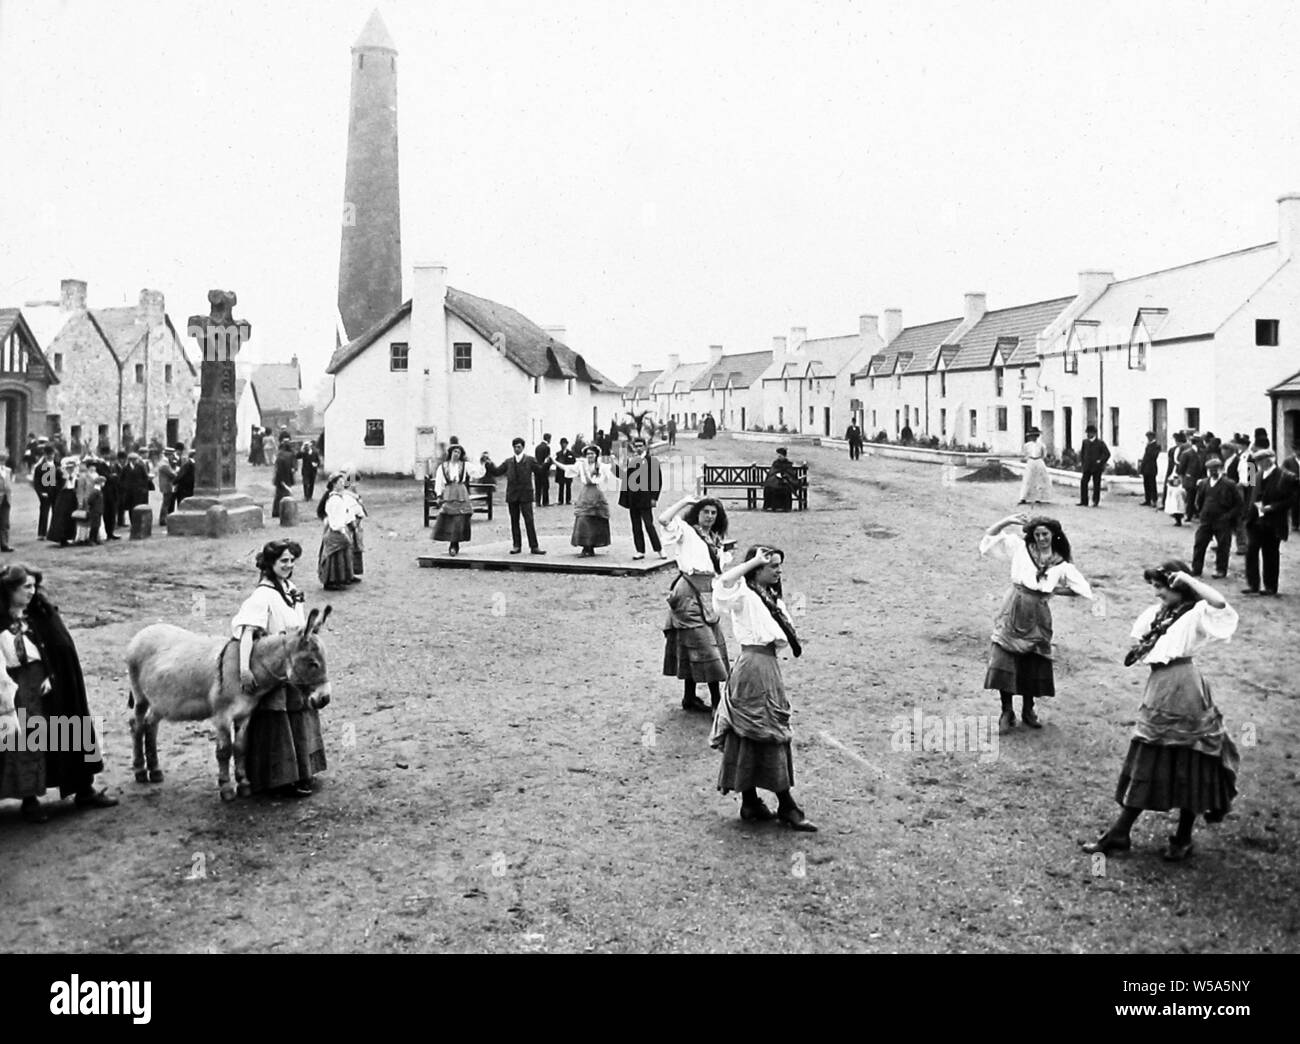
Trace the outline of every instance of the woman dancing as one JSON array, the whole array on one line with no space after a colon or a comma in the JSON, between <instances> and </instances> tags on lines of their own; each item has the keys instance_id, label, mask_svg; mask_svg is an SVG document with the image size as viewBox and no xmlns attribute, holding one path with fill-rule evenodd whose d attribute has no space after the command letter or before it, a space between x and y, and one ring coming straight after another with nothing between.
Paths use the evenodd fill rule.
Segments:
<instances>
[{"instance_id":1,"label":"woman dancing","mask_svg":"<svg viewBox=\"0 0 1300 1044\"><path fill-rule=\"evenodd\" d=\"M616 478L611 467L600 463L599 447L592 445L585 447L583 460L573 465L555 464L566 476L577 480L578 492L574 502L575 519L570 545L581 548L580 557L595 557L594 548L610 546L609 506L602 487Z\"/></svg>"},{"instance_id":2,"label":"woman dancing","mask_svg":"<svg viewBox=\"0 0 1300 1044\"><path fill-rule=\"evenodd\" d=\"M1097 840L1083 846L1088 853L1130 850L1130 828L1141 812L1179 809L1179 823L1163 855L1168 861L1184 861L1193 851L1192 831L1198 813L1211 823L1222 821L1235 797L1239 754L1212 699L1210 687L1192 661L1193 654L1215 640L1229 641L1236 628L1239 616L1215 588L1190 575L1186 563L1174 560L1144 571L1144 579L1153 586L1159 601L1139 615L1130 633L1136 642L1125 658L1126 667L1141 663L1151 668L1128 753L1121 771L1115 799L1122 808L1117 819Z\"/></svg>"},{"instance_id":3,"label":"woman dancing","mask_svg":"<svg viewBox=\"0 0 1300 1044\"><path fill-rule=\"evenodd\" d=\"M1039 439L1041 433L1039 429L1032 427L1026 432L1026 442L1023 449L1023 455L1026 466L1021 485L1019 499L1019 504L1035 504L1050 501L1051 480L1045 462L1045 450Z\"/></svg>"},{"instance_id":4,"label":"woman dancing","mask_svg":"<svg viewBox=\"0 0 1300 1044\"><path fill-rule=\"evenodd\" d=\"M287 796L308 796L313 792L312 777L327 768L318 709L326 705L329 697L309 698L286 680L261 698L247 724L246 771L252 792L275 792ZM239 640L240 683L250 692L256 686L251 667L252 648L255 640L305 626L304 595L290 579L302 549L295 541L277 540L266 543L255 561L260 574L259 582L232 620L232 635Z\"/></svg>"},{"instance_id":5,"label":"woman dancing","mask_svg":"<svg viewBox=\"0 0 1300 1044\"><path fill-rule=\"evenodd\" d=\"M720 617L707 598L712 590L713 581L728 565L732 555L723 547L728 525L726 513L721 503L713 498L698 499L687 496L661 513L658 520L664 528L663 548L675 558L679 571L668 593L669 613L664 627L665 643L663 674L684 681L683 710L711 713L720 706L721 684L728 678L729 666L726 644L719 623ZM698 682L708 683L712 707L705 705L695 694Z\"/></svg>"},{"instance_id":6,"label":"woman dancing","mask_svg":"<svg viewBox=\"0 0 1300 1044\"><path fill-rule=\"evenodd\" d=\"M718 610L730 613L733 635L742 649L729 678L728 690L715 717L709 743L724 753L717 786L723 794L738 790L742 795L740 815L743 820L766 821L775 815L756 794L759 787L774 792L779 802L775 818L798 831L816 832L816 826L807 819L790 794L794 781L789 708L777 655L785 647L797 658L802 650L782 598L781 577L784 553L777 548L749 547L743 562L713 580L713 603Z\"/></svg>"},{"instance_id":7,"label":"woman dancing","mask_svg":"<svg viewBox=\"0 0 1300 1044\"><path fill-rule=\"evenodd\" d=\"M462 445L452 444L448 451L447 460L435 470L435 495L442 501L433 527L432 540L450 542L449 555L457 556L461 542L469 542L471 538L471 519L473 508L469 494L470 475L467 468L465 451Z\"/></svg>"},{"instance_id":8,"label":"woman dancing","mask_svg":"<svg viewBox=\"0 0 1300 1044\"><path fill-rule=\"evenodd\" d=\"M1091 586L1071 561L1071 548L1059 522L1053 518L1012 515L989 527L978 545L982 556L992 550L1011 560L1011 586L995 621L984 687L1000 691L1002 711L999 721L999 733L1008 733L1016 723L1012 700L1014 694L1021 694L1023 724L1035 730L1042 727L1035 709L1035 699L1055 696L1052 660L1053 623L1048 601L1060 584L1083 597L1092 598ZM1006 531L1013 526L1021 527L1020 534Z\"/></svg>"}]
</instances>

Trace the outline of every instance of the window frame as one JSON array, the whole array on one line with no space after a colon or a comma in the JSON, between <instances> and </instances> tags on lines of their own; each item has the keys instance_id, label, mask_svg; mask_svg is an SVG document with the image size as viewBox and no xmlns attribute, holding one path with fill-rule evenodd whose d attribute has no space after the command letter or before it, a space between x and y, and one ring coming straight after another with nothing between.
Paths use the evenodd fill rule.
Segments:
<instances>
[{"instance_id":1,"label":"window frame","mask_svg":"<svg viewBox=\"0 0 1300 1044\"><path fill-rule=\"evenodd\" d=\"M473 346L472 342L453 342L453 372L472 372L472 352ZM463 358L460 349L464 349Z\"/></svg>"},{"instance_id":2,"label":"window frame","mask_svg":"<svg viewBox=\"0 0 1300 1044\"><path fill-rule=\"evenodd\" d=\"M386 439L385 422L384 418L366 418L365 423L365 431L362 444L367 447L385 447ZM377 433L377 440L371 437Z\"/></svg>"},{"instance_id":3,"label":"window frame","mask_svg":"<svg viewBox=\"0 0 1300 1044\"><path fill-rule=\"evenodd\" d=\"M409 373L409 342L390 342L390 372L399 373Z\"/></svg>"}]
</instances>

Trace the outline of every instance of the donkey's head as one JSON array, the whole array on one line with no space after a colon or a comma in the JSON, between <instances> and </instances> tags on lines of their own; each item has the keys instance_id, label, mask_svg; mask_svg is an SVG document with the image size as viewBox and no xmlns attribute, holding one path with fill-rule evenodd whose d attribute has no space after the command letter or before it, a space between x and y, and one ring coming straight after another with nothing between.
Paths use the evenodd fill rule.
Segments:
<instances>
[{"instance_id":1,"label":"donkey's head","mask_svg":"<svg viewBox=\"0 0 1300 1044\"><path fill-rule=\"evenodd\" d=\"M323 611L312 609L309 614L305 626L295 640L291 637L286 646L288 679L296 688L322 705L328 702L330 694L330 684L327 676L324 644L318 633L331 613L332 607L327 605Z\"/></svg>"}]
</instances>

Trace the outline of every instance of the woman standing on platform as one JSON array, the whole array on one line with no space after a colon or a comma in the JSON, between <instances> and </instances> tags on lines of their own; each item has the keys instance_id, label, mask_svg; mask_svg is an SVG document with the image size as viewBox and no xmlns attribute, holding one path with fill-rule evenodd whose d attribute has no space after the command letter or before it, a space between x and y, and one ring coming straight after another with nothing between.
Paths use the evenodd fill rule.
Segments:
<instances>
[{"instance_id":1,"label":"woman standing on platform","mask_svg":"<svg viewBox=\"0 0 1300 1044\"><path fill-rule=\"evenodd\" d=\"M782 596L781 572L785 554L777 548L750 547L742 563L726 571L712 582L714 606L730 615L733 634L741 650L730 676L728 691L715 718L710 743L724 754L717 785L722 794L737 790L742 794L741 819L761 821L777 818L796 831L817 831L816 825L808 821L790 794L794 781L789 708L777 654L786 647L797 659L802 651ZM779 805L775 815L756 794L759 787L776 793Z\"/></svg>"},{"instance_id":2,"label":"woman standing on platform","mask_svg":"<svg viewBox=\"0 0 1300 1044\"><path fill-rule=\"evenodd\" d=\"M722 504L714 498L698 499L687 496L658 515L660 525L664 527L663 548L675 558L679 570L668 594L669 612L664 626L665 644L663 675L684 681L683 710L712 713L721 703L721 683L727 681L730 665L718 614L710 598L714 579L728 566L731 556L723 546L729 522ZM708 683L712 707L704 704L695 693L699 682Z\"/></svg>"},{"instance_id":3,"label":"woman standing on platform","mask_svg":"<svg viewBox=\"0 0 1300 1044\"><path fill-rule=\"evenodd\" d=\"M471 518L473 509L469 493L470 478L466 463L466 455L463 446L455 444L449 448L447 460L435 469L435 495L442 501L433 527L432 540L450 542L449 555L457 556L461 542L469 542L471 538Z\"/></svg>"},{"instance_id":4,"label":"woman standing on platform","mask_svg":"<svg viewBox=\"0 0 1300 1044\"><path fill-rule=\"evenodd\" d=\"M327 768L318 710L328 702L328 695L312 699L287 681L261 697L246 726L246 773L252 792L273 792L288 796L308 796L313 792L312 777ZM305 626L304 595L291 580L294 567L303 550L295 541L277 540L265 544L256 562L261 577L252 594L246 599L232 620L232 634L239 642L240 682L247 692L256 688L250 664L254 641Z\"/></svg>"},{"instance_id":5,"label":"woman standing on platform","mask_svg":"<svg viewBox=\"0 0 1300 1044\"><path fill-rule=\"evenodd\" d=\"M331 475L317 509L317 514L324 524L318 560L318 577L325 590L337 590L356 582L352 523L354 522L357 505L355 499L346 495L347 474L340 471Z\"/></svg>"},{"instance_id":6,"label":"woman standing on platform","mask_svg":"<svg viewBox=\"0 0 1300 1044\"><path fill-rule=\"evenodd\" d=\"M1214 640L1229 641L1238 624L1238 615L1215 588L1191 576L1184 561L1170 561L1144 572L1144 579L1152 585L1159 600L1137 617L1130 634L1137 641L1126 656L1125 665L1146 664L1151 669L1114 800L1122 807L1118 818L1101 837L1083 847L1087 853L1126 851L1131 848L1130 829L1142 811L1179 810L1179 824L1164 853L1166 861L1184 861L1193 851L1192 833L1196 816L1201 813L1210 824L1224 819L1235 796L1239 754L1211 697L1210 687L1192 661L1193 655Z\"/></svg>"},{"instance_id":7,"label":"woman standing on platform","mask_svg":"<svg viewBox=\"0 0 1300 1044\"><path fill-rule=\"evenodd\" d=\"M1071 548L1058 520L1042 517L1030 518L1021 514L1009 516L989 528L978 545L982 556L992 550L1011 560L1011 586L995 621L984 687L1000 691L1002 711L999 721L999 731L1006 734L1016 723L1012 699L1017 692L1022 696L1022 717L1026 727L1042 728L1034 707L1036 698L1055 696L1052 658L1053 623L1048 601L1061 584L1085 598L1093 597L1089 583L1071 562ZM1021 533L1004 531L1018 525Z\"/></svg>"},{"instance_id":8,"label":"woman standing on platform","mask_svg":"<svg viewBox=\"0 0 1300 1044\"><path fill-rule=\"evenodd\" d=\"M1019 504L1031 503L1035 505L1050 501L1051 479L1045 463L1045 450L1039 439L1041 432L1035 427L1031 427L1026 433L1026 442L1023 449L1023 456L1026 466L1020 490Z\"/></svg>"},{"instance_id":9,"label":"woman standing on platform","mask_svg":"<svg viewBox=\"0 0 1300 1044\"><path fill-rule=\"evenodd\" d=\"M570 545L582 548L580 557L594 557L594 548L610 546L609 506L602 487L616 478L611 467L601 464L598 446L585 447L583 460L571 465L555 464L567 476L576 480L578 491L574 501L575 520Z\"/></svg>"}]
</instances>

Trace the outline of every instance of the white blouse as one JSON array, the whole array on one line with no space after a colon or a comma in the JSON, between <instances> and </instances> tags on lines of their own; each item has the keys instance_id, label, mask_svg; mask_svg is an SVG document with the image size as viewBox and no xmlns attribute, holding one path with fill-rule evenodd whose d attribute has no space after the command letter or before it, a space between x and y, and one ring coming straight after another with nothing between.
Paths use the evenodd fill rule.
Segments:
<instances>
[{"instance_id":1,"label":"white blouse","mask_svg":"<svg viewBox=\"0 0 1300 1044\"><path fill-rule=\"evenodd\" d=\"M608 464L599 464L599 474L593 475L591 469L584 458L571 465L564 464L554 461L556 467L564 472L566 477L577 480L579 484L617 487L618 477Z\"/></svg>"},{"instance_id":2,"label":"white blouse","mask_svg":"<svg viewBox=\"0 0 1300 1044\"><path fill-rule=\"evenodd\" d=\"M362 517L363 513L359 503L355 498L342 493L332 493L326 500L325 506L326 524L330 529L341 532L351 523Z\"/></svg>"},{"instance_id":3,"label":"white blouse","mask_svg":"<svg viewBox=\"0 0 1300 1044\"><path fill-rule=\"evenodd\" d=\"M467 485L482 478L482 471L472 474L468 466L464 463L454 466L449 463L444 463L436 468L434 476L435 486L435 496L442 497L448 482L459 482ZM450 480L447 476L450 471Z\"/></svg>"},{"instance_id":4,"label":"white blouse","mask_svg":"<svg viewBox=\"0 0 1300 1044\"><path fill-rule=\"evenodd\" d=\"M41 660L40 649L35 642L28 637L29 632L24 624L23 635L15 635L11 630L7 629L0 631L0 656L3 656L5 668L18 668L21 664L19 649L20 643L28 660Z\"/></svg>"},{"instance_id":5,"label":"white blouse","mask_svg":"<svg viewBox=\"0 0 1300 1044\"><path fill-rule=\"evenodd\" d=\"M742 579L731 585L726 585L720 576L713 580L713 602L715 610L720 614L726 613L730 615L733 634L740 645L766 645L775 642L779 648L789 646L785 634L759 597ZM783 601L778 599L778 606L789 618L789 612Z\"/></svg>"},{"instance_id":6,"label":"white blouse","mask_svg":"<svg viewBox=\"0 0 1300 1044\"><path fill-rule=\"evenodd\" d=\"M1229 641L1236 629L1239 617L1230 604L1217 609L1200 599L1193 607L1172 624L1168 631L1159 638L1150 652L1138 662L1149 664L1166 663L1173 659L1189 657L1214 640ZM1161 605L1157 603L1142 612L1135 622L1131 631L1131 638L1140 639L1147 633Z\"/></svg>"},{"instance_id":7,"label":"white blouse","mask_svg":"<svg viewBox=\"0 0 1300 1044\"><path fill-rule=\"evenodd\" d=\"M1028 460L1040 460L1044 458L1045 452L1043 445L1037 441L1032 441L1025 444L1023 450L1024 457Z\"/></svg>"},{"instance_id":8,"label":"white blouse","mask_svg":"<svg viewBox=\"0 0 1300 1044\"><path fill-rule=\"evenodd\" d=\"M244 627L257 628L268 634L277 634L306 625L303 603L299 602L290 606L268 581L263 580L241 606L232 620L232 636L240 638ZM291 594L298 589L289 581L285 581L285 588Z\"/></svg>"},{"instance_id":9,"label":"white blouse","mask_svg":"<svg viewBox=\"0 0 1300 1044\"><path fill-rule=\"evenodd\" d=\"M1065 562L1049 567L1043 579L1038 578L1038 570L1027 548L1022 532L1017 529L1003 531L994 536L984 535L979 544L980 555L987 555L991 549L998 557L1011 558L1011 581L1032 590L1051 593L1063 583L1072 591L1086 598L1093 598L1089 583L1072 563Z\"/></svg>"},{"instance_id":10,"label":"white blouse","mask_svg":"<svg viewBox=\"0 0 1300 1044\"><path fill-rule=\"evenodd\" d=\"M664 550L673 555L680 570L684 573L700 572L716 574L707 546L694 528L679 516L670 521L664 528L663 542ZM718 552L721 570L725 571L732 558L732 553L724 548Z\"/></svg>"}]
</instances>

